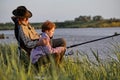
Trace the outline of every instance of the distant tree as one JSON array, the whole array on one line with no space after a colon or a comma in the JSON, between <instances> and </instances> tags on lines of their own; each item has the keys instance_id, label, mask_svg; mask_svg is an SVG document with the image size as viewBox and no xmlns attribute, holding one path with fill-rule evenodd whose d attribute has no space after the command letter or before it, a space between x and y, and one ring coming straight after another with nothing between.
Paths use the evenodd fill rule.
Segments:
<instances>
[{"instance_id":1,"label":"distant tree","mask_svg":"<svg viewBox=\"0 0 120 80\"><path fill-rule=\"evenodd\" d=\"M13 23L11 22L7 22L9 23L5 23L5 25L9 26L13 26Z\"/></svg>"},{"instance_id":2,"label":"distant tree","mask_svg":"<svg viewBox=\"0 0 120 80\"><path fill-rule=\"evenodd\" d=\"M103 17L98 15L99 16L94 16L93 19L93 21L99 21L103 20Z\"/></svg>"},{"instance_id":3,"label":"distant tree","mask_svg":"<svg viewBox=\"0 0 120 80\"><path fill-rule=\"evenodd\" d=\"M80 16L77 18L75 18L75 21L79 21L86 22L91 20L91 16Z\"/></svg>"},{"instance_id":4,"label":"distant tree","mask_svg":"<svg viewBox=\"0 0 120 80\"><path fill-rule=\"evenodd\" d=\"M120 22L120 19L112 18L110 18L109 21L114 22Z\"/></svg>"},{"instance_id":5,"label":"distant tree","mask_svg":"<svg viewBox=\"0 0 120 80\"><path fill-rule=\"evenodd\" d=\"M77 21L75 22L79 21L79 18L75 18L74 21Z\"/></svg>"}]
</instances>

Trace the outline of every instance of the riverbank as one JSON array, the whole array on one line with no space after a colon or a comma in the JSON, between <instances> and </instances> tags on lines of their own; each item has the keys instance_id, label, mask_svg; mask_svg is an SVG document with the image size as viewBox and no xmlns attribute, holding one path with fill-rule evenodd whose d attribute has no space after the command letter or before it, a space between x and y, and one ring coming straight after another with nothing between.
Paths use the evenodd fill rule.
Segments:
<instances>
[{"instance_id":1,"label":"riverbank","mask_svg":"<svg viewBox=\"0 0 120 80\"><path fill-rule=\"evenodd\" d=\"M8 80L6 79L13 80L37 80L35 79L42 80L78 80L119 80L120 78L120 56L119 51L116 46L116 49L115 47L113 55L114 54L116 55L117 59L112 58L112 56L110 56L109 61L103 61L99 58L98 53L97 53L93 51L93 54L96 60L93 63L89 58L89 56L84 54L80 52L79 51L75 52L76 56L75 57L77 58L75 58L71 56L64 56L64 59L62 63L57 67L53 64L55 63L49 64L48 64L45 66L39 66L39 71L38 69L36 73L36 69L31 63L28 59L24 52L22 52L21 58L18 63L18 61L17 46L14 44L6 45L2 45L0 44L0 80Z\"/></svg>"},{"instance_id":2,"label":"riverbank","mask_svg":"<svg viewBox=\"0 0 120 80\"><path fill-rule=\"evenodd\" d=\"M57 28L112 28L119 27L120 25L120 20L99 20L93 21L95 20L90 20L86 21L82 20L80 21L72 21L58 22L53 22L56 24ZM0 23L0 30L13 30L14 29L14 25L11 21L10 23ZM38 22L36 23L31 23L32 26L36 29L41 29L41 26L43 22Z\"/></svg>"}]
</instances>

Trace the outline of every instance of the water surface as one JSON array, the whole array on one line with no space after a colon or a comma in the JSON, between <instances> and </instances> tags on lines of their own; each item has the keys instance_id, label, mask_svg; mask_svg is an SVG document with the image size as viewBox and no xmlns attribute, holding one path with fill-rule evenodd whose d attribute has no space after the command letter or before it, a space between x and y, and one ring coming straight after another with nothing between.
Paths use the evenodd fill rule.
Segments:
<instances>
[{"instance_id":1,"label":"water surface","mask_svg":"<svg viewBox=\"0 0 120 80\"><path fill-rule=\"evenodd\" d=\"M120 29L119 27L117 28L72 28L62 29L64 28L60 29L56 29L55 32L54 38L58 38L62 37L66 39L65 40L67 41L67 46L73 45L76 44L81 43L92 40L108 36L112 35L117 32L118 33L120 33ZM118 36L116 37L110 38L94 42L86 44L72 48L68 49L67 50L66 54L67 53L72 50L74 51L79 50L81 52L86 53L90 56L88 57L93 57L93 54L91 53L91 49L99 53L99 56L103 59L104 59L108 57L107 55L115 56L112 53L111 55L111 51L110 49L114 46L111 44L116 44L116 42L120 42L120 36ZM3 30L5 31L0 31L0 34L3 34L1 33L5 34L6 39L2 39L1 38L0 43L16 43L16 40L14 36L14 31L12 30ZM41 33L41 30L37 30L38 33Z\"/></svg>"}]
</instances>

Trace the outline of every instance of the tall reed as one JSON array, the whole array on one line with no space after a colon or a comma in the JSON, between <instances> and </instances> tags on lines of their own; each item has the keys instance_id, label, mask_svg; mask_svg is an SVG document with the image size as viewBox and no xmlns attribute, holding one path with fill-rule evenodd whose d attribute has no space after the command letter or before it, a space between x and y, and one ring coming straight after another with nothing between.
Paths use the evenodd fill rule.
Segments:
<instances>
[{"instance_id":1,"label":"tall reed","mask_svg":"<svg viewBox=\"0 0 120 80\"><path fill-rule=\"evenodd\" d=\"M0 80L120 80L120 52L119 47L116 47L113 52L113 50L111 50L114 55L115 53L116 59L114 59L111 55L110 58L112 60L108 61L101 61L100 57L99 57L98 53L93 50L91 50L92 53L95 58L96 62L91 61L89 56L80 51L76 51L73 53L77 55L75 56L64 56L63 62L58 66L54 66L56 65L54 63L48 64L41 66L39 66L39 71L32 65L29 59L24 51L22 51L22 57L19 62L18 60L17 45L15 44L0 44Z\"/></svg>"}]
</instances>

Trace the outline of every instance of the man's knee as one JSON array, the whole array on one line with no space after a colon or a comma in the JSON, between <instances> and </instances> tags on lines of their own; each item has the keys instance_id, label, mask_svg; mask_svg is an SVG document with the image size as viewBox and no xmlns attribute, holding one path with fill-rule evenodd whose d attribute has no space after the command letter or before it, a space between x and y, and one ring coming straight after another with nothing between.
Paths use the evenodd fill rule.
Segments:
<instances>
[{"instance_id":1,"label":"man's knee","mask_svg":"<svg viewBox=\"0 0 120 80\"><path fill-rule=\"evenodd\" d=\"M61 38L61 44L62 42L61 46L66 47L66 40L63 38Z\"/></svg>"},{"instance_id":2,"label":"man's knee","mask_svg":"<svg viewBox=\"0 0 120 80\"><path fill-rule=\"evenodd\" d=\"M52 42L53 47L61 47L59 46L63 47L66 47L66 40L63 38L59 38L57 39L53 39Z\"/></svg>"}]
</instances>

